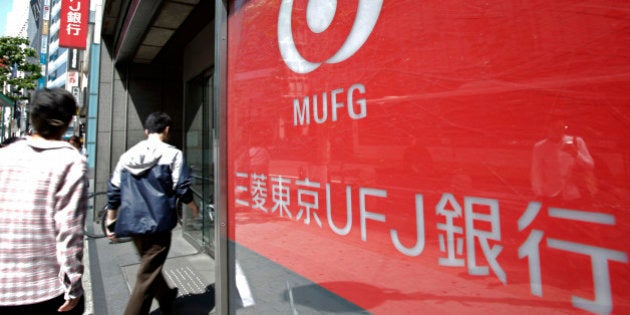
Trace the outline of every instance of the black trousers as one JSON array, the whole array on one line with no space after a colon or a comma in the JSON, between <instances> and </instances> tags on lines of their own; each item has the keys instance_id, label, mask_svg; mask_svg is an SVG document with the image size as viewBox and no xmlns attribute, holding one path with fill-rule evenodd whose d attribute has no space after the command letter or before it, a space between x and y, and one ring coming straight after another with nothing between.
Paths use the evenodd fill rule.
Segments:
<instances>
[{"instance_id":1,"label":"black trousers","mask_svg":"<svg viewBox=\"0 0 630 315\"><path fill-rule=\"evenodd\" d=\"M65 301L63 295L58 296L58 297L42 302L34 304L14 306L0 306L0 314L5 315L50 315L54 314L75 315L83 315L85 308L84 296L81 297L77 306L68 312L57 312L57 310Z\"/></svg>"},{"instance_id":2,"label":"black trousers","mask_svg":"<svg viewBox=\"0 0 630 315\"><path fill-rule=\"evenodd\" d=\"M170 248L171 242L171 232L137 236L133 236L132 239L138 252L141 257L141 261L137 275L135 285L124 313L126 315L144 315L149 313L153 298L157 299L161 309L163 310L172 304L172 298L170 289L162 273L162 270Z\"/></svg>"}]
</instances>

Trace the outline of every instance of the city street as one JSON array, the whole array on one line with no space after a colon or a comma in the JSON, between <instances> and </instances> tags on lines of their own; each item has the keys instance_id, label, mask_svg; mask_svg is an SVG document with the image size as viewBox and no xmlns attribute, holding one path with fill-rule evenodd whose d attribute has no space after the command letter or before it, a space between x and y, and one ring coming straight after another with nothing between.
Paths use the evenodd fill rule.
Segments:
<instances>
[{"instance_id":1,"label":"city street","mask_svg":"<svg viewBox=\"0 0 630 315\"><path fill-rule=\"evenodd\" d=\"M118 315L123 313L135 281L135 277L139 262L139 258L131 242L113 243L106 238L86 238L86 246L84 259L86 270L84 285L86 292L86 314L103 315ZM176 314L211 314L215 304L214 299L214 261L208 254L198 251L187 241L182 236L181 225L173 230L172 246L163 273L170 285L179 287L179 293L176 303ZM151 314L160 314L155 299L151 309ZM90 227L96 232L100 229L97 223Z\"/></svg>"},{"instance_id":2,"label":"city street","mask_svg":"<svg viewBox=\"0 0 630 315\"><path fill-rule=\"evenodd\" d=\"M87 308L73 308L79 315L172 314L273 314L387 314L630 314L630 248L630 120L630 1L594 0L521 1L249 0L202 1L198 0L2 0L0 19L0 315L17 308L20 314L45 314L74 307L79 300L62 301L62 296L78 296L82 280ZM136 235L135 240L110 242L99 223L108 222L121 235ZM82 235L84 188L89 191L86 237ZM148 299L157 292L164 309Z\"/></svg>"}]
</instances>

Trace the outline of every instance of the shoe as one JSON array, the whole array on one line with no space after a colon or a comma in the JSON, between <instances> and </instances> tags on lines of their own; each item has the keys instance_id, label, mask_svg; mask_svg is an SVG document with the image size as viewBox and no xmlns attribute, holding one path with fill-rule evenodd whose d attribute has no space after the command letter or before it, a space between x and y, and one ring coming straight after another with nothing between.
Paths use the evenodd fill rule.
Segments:
<instances>
[{"instance_id":1,"label":"shoe","mask_svg":"<svg viewBox=\"0 0 630 315\"><path fill-rule=\"evenodd\" d=\"M160 305L160 310L163 312L161 313L167 315L171 314L174 314L174 307L175 301L178 295L178 288L176 287L171 289L170 289L168 294L168 298L165 304L166 305Z\"/></svg>"}]
</instances>

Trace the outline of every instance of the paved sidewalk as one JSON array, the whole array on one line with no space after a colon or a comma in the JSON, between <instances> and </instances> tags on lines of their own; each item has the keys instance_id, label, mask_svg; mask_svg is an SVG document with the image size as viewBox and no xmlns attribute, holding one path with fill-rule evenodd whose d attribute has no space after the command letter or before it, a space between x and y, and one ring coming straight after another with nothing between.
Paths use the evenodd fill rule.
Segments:
<instances>
[{"instance_id":1,"label":"paved sidewalk","mask_svg":"<svg viewBox=\"0 0 630 315\"><path fill-rule=\"evenodd\" d=\"M139 264L139 258L131 242L119 243L112 243L106 238L86 238L86 251L85 262L90 274L86 273L84 284L86 291L86 315L119 315L123 313L135 281L135 277ZM194 315L199 314L210 314L215 306L214 293L214 261L208 254L198 251L187 241L183 237L181 228L179 225L173 232L172 245L163 272L170 285L179 287L179 293L176 303L176 314ZM151 309L153 315L161 314L155 299ZM92 230L99 232L99 228L95 223Z\"/></svg>"}]
</instances>

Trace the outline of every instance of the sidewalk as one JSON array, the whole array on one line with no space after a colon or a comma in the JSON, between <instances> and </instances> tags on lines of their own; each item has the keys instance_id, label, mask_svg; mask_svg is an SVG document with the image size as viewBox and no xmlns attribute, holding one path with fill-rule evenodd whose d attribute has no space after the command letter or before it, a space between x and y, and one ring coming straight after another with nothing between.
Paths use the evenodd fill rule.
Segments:
<instances>
[{"instance_id":1,"label":"sidewalk","mask_svg":"<svg viewBox=\"0 0 630 315\"><path fill-rule=\"evenodd\" d=\"M86 290L86 314L101 315L119 315L123 313L135 281L135 277L139 264L139 258L131 242L119 243L112 243L106 238L86 238L86 250L84 260L87 271L85 277L84 286ZM210 314L214 308L214 261L208 254L198 251L187 241L183 237L181 228L178 224L173 233L171 248L163 272L164 276L171 286L179 287L179 293L176 303L176 314ZM160 314L155 299L151 309L151 314L156 315ZM92 227L95 232L101 230L96 223Z\"/></svg>"}]
</instances>

